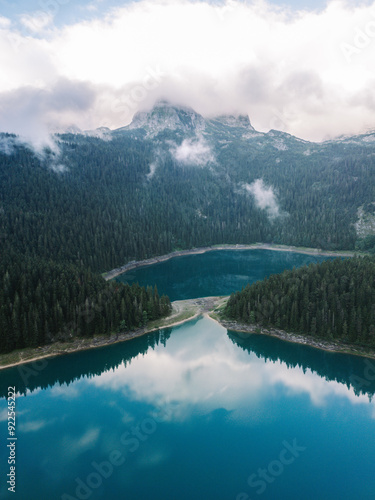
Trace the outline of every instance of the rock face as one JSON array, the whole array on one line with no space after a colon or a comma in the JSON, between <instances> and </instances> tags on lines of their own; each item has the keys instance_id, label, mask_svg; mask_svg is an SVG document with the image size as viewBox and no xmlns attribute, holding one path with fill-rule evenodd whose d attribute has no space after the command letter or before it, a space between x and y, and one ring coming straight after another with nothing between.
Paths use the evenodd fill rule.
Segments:
<instances>
[{"instance_id":1,"label":"rock face","mask_svg":"<svg viewBox=\"0 0 375 500\"><path fill-rule=\"evenodd\" d=\"M202 132L206 126L206 121L202 116L190 108L179 106L175 106L165 101L160 101L149 111L139 112L135 115L131 124L126 128L130 130L143 128L147 133L147 137L153 137L167 129L171 131L178 131L189 135L192 133Z\"/></svg>"},{"instance_id":2,"label":"rock face","mask_svg":"<svg viewBox=\"0 0 375 500\"><path fill-rule=\"evenodd\" d=\"M130 125L115 130L111 134L132 134L144 139L176 140L180 142L185 139L196 139L203 138L216 147L226 148L228 143L235 141L244 147L264 152L265 148L284 152L290 150L300 155L309 156L315 153L321 153L325 154L337 146L343 150L351 148L362 147L373 149L375 142L375 135L374 131L351 137L343 137L319 143L315 143L303 140L281 131L273 130L266 132L256 131L247 115L222 115L215 117L206 118L189 107L173 104L165 100L160 100L149 110L136 113ZM99 128L101 136L104 131ZM107 129L104 135L108 137Z\"/></svg>"},{"instance_id":3,"label":"rock face","mask_svg":"<svg viewBox=\"0 0 375 500\"><path fill-rule=\"evenodd\" d=\"M213 125L222 125L228 127L243 128L249 131L255 131L251 124L249 117L246 115L240 115L236 116L232 115L222 115L211 120L210 120Z\"/></svg>"}]
</instances>

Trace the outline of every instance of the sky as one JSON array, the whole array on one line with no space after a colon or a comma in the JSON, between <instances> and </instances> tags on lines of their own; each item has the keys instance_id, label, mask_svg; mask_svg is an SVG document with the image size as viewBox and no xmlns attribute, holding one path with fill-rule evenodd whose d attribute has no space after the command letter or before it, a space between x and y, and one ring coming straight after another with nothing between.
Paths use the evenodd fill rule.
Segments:
<instances>
[{"instance_id":1,"label":"sky","mask_svg":"<svg viewBox=\"0 0 375 500\"><path fill-rule=\"evenodd\" d=\"M191 107L206 117L224 114L248 114L253 126L260 131L281 130L307 140L320 141L343 135L355 135L375 128L375 1L307 0L142 0L135 1L113 0L18 0L0 0L0 132L14 132L38 145L48 144L49 134L65 130L88 130L100 127L116 128L127 125L138 110L149 109L160 98Z\"/></svg>"}]
</instances>

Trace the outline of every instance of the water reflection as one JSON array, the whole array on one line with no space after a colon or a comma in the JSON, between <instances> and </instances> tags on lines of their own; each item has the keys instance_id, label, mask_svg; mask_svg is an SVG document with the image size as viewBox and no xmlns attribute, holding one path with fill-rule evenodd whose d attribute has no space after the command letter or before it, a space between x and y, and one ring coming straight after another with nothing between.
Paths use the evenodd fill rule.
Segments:
<instances>
[{"instance_id":1,"label":"water reflection","mask_svg":"<svg viewBox=\"0 0 375 500\"><path fill-rule=\"evenodd\" d=\"M304 374L308 371L315 373L325 380L337 382L352 390L356 395L365 394L371 399L375 392L375 360L367 359L362 357L330 352L295 343L286 342L279 339L263 335L250 335L245 333L228 331L228 335L232 342L250 354L255 354L258 358L268 361L285 363L288 368L300 368Z\"/></svg>"},{"instance_id":2,"label":"water reflection","mask_svg":"<svg viewBox=\"0 0 375 500\"><path fill-rule=\"evenodd\" d=\"M350 457L351 462L360 464L363 474L371 474L375 452L368 437L374 428L375 406L367 400L370 392L356 393L350 382L353 374L364 377L365 359L332 354L258 335L243 335L227 331L209 318L201 318L170 330L166 330L124 343L49 360L45 368L25 382L15 368L0 373L3 388L17 375L24 384L22 391L26 396L17 398L19 445L20 498L31 500L43 498L60 498L65 493L74 497L77 476L84 481L96 470L92 463L101 464L117 449L126 463L92 492L91 499L114 498L142 498L196 500L237 498L238 493L246 488L251 498L247 479L251 473L278 457L283 440L296 441L307 448L302 460L293 465L296 476L281 476L273 490L271 485L264 496L267 500L311 498L322 500L345 497L346 486L326 495L317 490L310 495L305 486L312 477L321 477L334 464L336 474L342 466L340 461ZM354 473L350 485L351 493L363 483ZM0 413L0 431L6 431L6 414ZM358 438L342 441L344 433ZM333 482L329 476L325 480L325 489ZM10 499L2 484L0 494ZM370 498L362 487L360 498Z\"/></svg>"},{"instance_id":3,"label":"water reflection","mask_svg":"<svg viewBox=\"0 0 375 500\"><path fill-rule=\"evenodd\" d=\"M169 328L129 341L101 348L97 348L52 358L46 358L35 363L28 363L0 371L0 397L6 397L8 386L16 386L18 393L23 394L40 389L45 389L56 385L60 386L69 385L83 377L89 378L100 375L105 371L117 369L122 364L126 366L134 357L146 354L149 349L153 349L160 344L165 346L173 330ZM56 393L62 394L66 397L72 397L73 393L55 388Z\"/></svg>"},{"instance_id":4,"label":"water reflection","mask_svg":"<svg viewBox=\"0 0 375 500\"><path fill-rule=\"evenodd\" d=\"M234 333L227 333L232 342L223 341L224 328L204 317L196 325L188 324L177 329L168 344L168 349L151 350L145 358L140 358L126 367L122 365L115 371L108 371L87 381L98 389L114 392L121 396L155 406L173 401L176 407L173 418L180 421L189 418L192 412L208 413L220 409L233 413L233 418L243 409L256 408L264 397L277 399L292 394L306 394L313 405L324 406L332 396L344 398L354 404L368 403L370 392L360 394L350 383L355 372L363 376L365 365L363 359L320 351L304 346L283 343L277 339L254 336L245 339Z\"/></svg>"},{"instance_id":5,"label":"water reflection","mask_svg":"<svg viewBox=\"0 0 375 500\"><path fill-rule=\"evenodd\" d=\"M174 334L170 340L172 329L166 329L123 343L44 360L45 365L27 364L5 370L0 373L0 395L5 397L8 385L15 385L20 395L52 387L51 397L73 399L79 396L76 386L70 385L83 377L97 386L126 391L136 397L150 398L159 392L160 397L180 400L187 399L192 403L213 400L216 395L222 402L227 400L227 407L232 408L237 398L236 393L242 385L249 390L263 384L266 372L268 383L278 378L270 373L277 372L280 383L295 389L310 380L314 380L314 390L309 391L313 400L318 400L317 386L321 384L325 387L327 382L335 382L342 386L341 390L349 394L372 396L375 392L375 362L359 357L326 352L303 345L284 342L278 339L260 335L250 335L233 332L228 332L230 343L224 342L222 335L226 331L216 323L207 318L202 318L174 329ZM133 358L138 358L137 363L132 363ZM168 349L163 348L168 344Z\"/></svg>"}]
</instances>

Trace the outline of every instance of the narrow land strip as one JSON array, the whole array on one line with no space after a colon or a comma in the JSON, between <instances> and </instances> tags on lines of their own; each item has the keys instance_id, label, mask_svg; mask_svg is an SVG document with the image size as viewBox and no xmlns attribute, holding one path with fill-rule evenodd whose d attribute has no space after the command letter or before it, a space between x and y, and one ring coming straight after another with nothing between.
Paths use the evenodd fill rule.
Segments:
<instances>
[{"instance_id":1,"label":"narrow land strip","mask_svg":"<svg viewBox=\"0 0 375 500\"><path fill-rule=\"evenodd\" d=\"M256 325L247 325L227 320L222 318L222 312L229 297L207 297L201 298L177 301L172 303L172 312L170 316L151 322L146 326L130 332L124 332L119 334L105 335L89 339L79 338L74 339L70 342L57 342L47 346L35 348L31 348L14 351L0 356L0 369L8 368L22 364L48 358L94 348L102 347L126 341L162 329L176 326L198 317L204 315L221 324L225 329L246 334L262 334L276 337L285 341L302 344L327 351L343 353L375 359L375 351L361 346L339 343L332 341L327 341L297 334L287 332L274 328L265 329Z\"/></svg>"},{"instance_id":2,"label":"narrow land strip","mask_svg":"<svg viewBox=\"0 0 375 500\"><path fill-rule=\"evenodd\" d=\"M75 338L70 341L64 342L56 342L52 344L41 347L17 350L7 354L0 355L0 369L8 368L22 364L48 358L94 348L102 347L129 340L155 331L160 329L173 327L195 318L206 312L214 309L227 300L227 298L217 297L209 297L177 301L172 302L172 313L168 317L149 322L146 327L142 327L135 330L116 334L98 336L93 338Z\"/></svg>"}]
</instances>

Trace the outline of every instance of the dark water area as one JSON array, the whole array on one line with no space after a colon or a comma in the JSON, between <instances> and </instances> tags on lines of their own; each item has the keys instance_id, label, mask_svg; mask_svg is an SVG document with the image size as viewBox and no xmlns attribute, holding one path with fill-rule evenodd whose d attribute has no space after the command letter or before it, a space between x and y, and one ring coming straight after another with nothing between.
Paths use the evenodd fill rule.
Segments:
<instances>
[{"instance_id":1,"label":"dark water area","mask_svg":"<svg viewBox=\"0 0 375 500\"><path fill-rule=\"evenodd\" d=\"M172 301L211 296L222 296L229 295L250 283L261 280L270 275L280 273L284 270L333 259L332 257L320 256L289 252L262 250L217 250L195 255L191 255L173 258L166 261L149 266L140 267L122 274L116 278L117 281L130 283L138 282L141 286L157 285L159 293L168 295Z\"/></svg>"}]
</instances>

